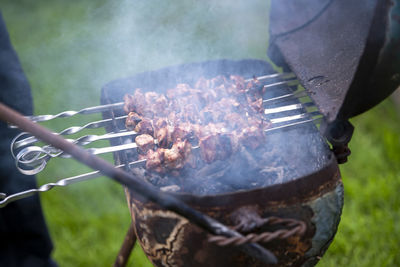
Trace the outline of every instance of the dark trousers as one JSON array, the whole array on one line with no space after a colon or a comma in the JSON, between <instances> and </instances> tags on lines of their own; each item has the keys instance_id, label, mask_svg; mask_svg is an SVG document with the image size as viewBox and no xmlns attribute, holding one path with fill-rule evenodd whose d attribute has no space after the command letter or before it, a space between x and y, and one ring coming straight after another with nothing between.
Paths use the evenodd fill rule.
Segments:
<instances>
[{"instance_id":1,"label":"dark trousers","mask_svg":"<svg viewBox=\"0 0 400 267\"><path fill-rule=\"evenodd\" d=\"M4 208L0 208L0 267L23 267L56 266L50 259L50 255L53 247L44 219L40 203L38 196L34 196L11 203ZM29 84L24 74L16 54L11 45L4 21L0 13L0 101L26 115L31 115L33 110L31 93ZM0 192L10 194L32 188L36 188L36 180L34 176L27 176L20 174L17 170L13 159L10 153L10 142L20 131L8 128L5 122L0 122Z\"/></svg>"}]
</instances>

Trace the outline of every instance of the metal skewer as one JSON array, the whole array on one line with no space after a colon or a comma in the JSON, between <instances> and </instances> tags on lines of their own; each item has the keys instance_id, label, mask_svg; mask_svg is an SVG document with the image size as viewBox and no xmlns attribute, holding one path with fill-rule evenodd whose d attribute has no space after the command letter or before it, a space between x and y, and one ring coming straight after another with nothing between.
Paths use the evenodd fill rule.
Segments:
<instances>
[{"instance_id":1,"label":"metal skewer","mask_svg":"<svg viewBox=\"0 0 400 267\"><path fill-rule=\"evenodd\" d=\"M86 181L91 179L96 178L103 176L99 171L95 171L87 173L78 175L67 178L61 179L54 183L48 183L43 185L36 189L32 189L24 191L9 195L3 194L5 193L0 193L0 208L4 207L8 204L17 200L32 196L38 193L45 192L49 191L55 187L63 187L80 182ZM140 161L131 162L130 165L135 165L135 167L146 160L138 160ZM126 165L124 164L118 165L114 168L122 168Z\"/></svg>"},{"instance_id":2,"label":"metal skewer","mask_svg":"<svg viewBox=\"0 0 400 267\"><path fill-rule=\"evenodd\" d=\"M61 118L70 117L80 114L90 114L103 112L112 109L117 110L115 109L120 109L124 106L124 102L118 102L118 103L96 106L85 108L78 111L64 111L54 115L47 115L27 116L28 119L34 122L42 122L52 120L57 118ZM256 77L259 81L263 81L269 79L280 78L287 79L291 79L293 80L283 81L263 86L266 88L282 85L290 83L296 82L295 75L292 73L276 73L274 74L267 75ZM245 79L245 82L249 82L253 80L253 78Z\"/></svg>"},{"instance_id":3,"label":"metal skewer","mask_svg":"<svg viewBox=\"0 0 400 267\"><path fill-rule=\"evenodd\" d=\"M299 91L292 93L286 94L281 96L270 98L263 100L263 103L275 102L281 100L285 100L289 98L295 97L299 99L303 97L307 97L308 95L306 91L304 90L300 91Z\"/></svg>"}]
</instances>

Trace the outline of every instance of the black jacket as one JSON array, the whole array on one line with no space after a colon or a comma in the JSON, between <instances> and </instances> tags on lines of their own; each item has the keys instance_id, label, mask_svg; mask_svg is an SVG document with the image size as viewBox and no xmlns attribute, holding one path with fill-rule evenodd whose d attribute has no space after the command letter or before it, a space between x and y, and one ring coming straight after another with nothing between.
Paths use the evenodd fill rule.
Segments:
<instances>
[{"instance_id":1,"label":"black jacket","mask_svg":"<svg viewBox=\"0 0 400 267\"><path fill-rule=\"evenodd\" d=\"M50 259L50 255L53 247L50 238L44 219L40 203L38 196L35 196L14 202L3 208L0 208L0 267L24 267L55 266ZM33 111L32 98L29 83L22 69L17 56L12 46L1 13L0 16L0 101L26 115L31 115ZM34 176L26 176L19 173L16 168L12 157L10 153L10 141L18 134L18 130L8 128L6 123L0 121L0 192L10 194L32 188L36 188L36 180Z\"/></svg>"}]
</instances>

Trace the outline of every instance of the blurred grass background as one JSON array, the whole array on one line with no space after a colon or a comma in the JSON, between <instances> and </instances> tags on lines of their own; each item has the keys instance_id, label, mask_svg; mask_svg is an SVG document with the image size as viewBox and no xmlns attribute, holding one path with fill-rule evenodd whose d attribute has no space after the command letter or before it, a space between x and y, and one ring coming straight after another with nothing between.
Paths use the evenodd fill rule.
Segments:
<instances>
[{"instance_id":1,"label":"blurred grass background","mask_svg":"<svg viewBox=\"0 0 400 267\"><path fill-rule=\"evenodd\" d=\"M154 1L108 1L104 0L90 1L1 0L0 8L9 30L12 42L19 56L32 87L36 114L51 114L66 110L77 110L84 107L99 104L100 88L109 81L139 72L176 64L222 58L257 58L266 60L269 1L256 0L224 1ZM345 205L337 236L318 266L400 266L399 244L400 240L400 132L399 115L393 101L389 99L367 113L352 120L356 130L351 144L352 154L349 162L341 167L345 189ZM103 178L95 180L42 194L41 198L46 218L55 244L54 257L61 266L111 266L130 223L130 218L122 187ZM52 160L46 169L37 177L40 184L88 171L84 166L71 160ZM80 125L101 117L97 115L48 122L44 124L56 131L71 125ZM151 266L137 246L130 260L129 266ZM84 133L103 133L91 130ZM101 146L107 143L99 143L95 146Z\"/></svg>"}]
</instances>

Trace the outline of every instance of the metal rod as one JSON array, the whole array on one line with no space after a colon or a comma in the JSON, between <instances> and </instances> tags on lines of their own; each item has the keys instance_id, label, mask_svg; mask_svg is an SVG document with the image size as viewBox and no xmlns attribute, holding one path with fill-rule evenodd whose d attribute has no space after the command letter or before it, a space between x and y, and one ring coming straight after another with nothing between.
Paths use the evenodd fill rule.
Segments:
<instances>
[{"instance_id":1,"label":"metal rod","mask_svg":"<svg viewBox=\"0 0 400 267\"><path fill-rule=\"evenodd\" d=\"M294 97L299 98L308 96L307 92L303 90L304 91L298 91L294 93L291 93L276 97L270 98L263 100L263 103L267 103L276 101L281 100L286 100L288 98Z\"/></svg>"},{"instance_id":2,"label":"metal rod","mask_svg":"<svg viewBox=\"0 0 400 267\"><path fill-rule=\"evenodd\" d=\"M277 114L275 113L281 114L282 112L291 111L302 109L306 107L310 107L315 105L314 104L313 102L307 102L305 103L301 103L288 105L279 107L264 109L264 114L268 115L271 114Z\"/></svg>"},{"instance_id":3,"label":"metal rod","mask_svg":"<svg viewBox=\"0 0 400 267\"><path fill-rule=\"evenodd\" d=\"M283 126L279 126L272 128L266 129L265 132L270 132L276 130L284 129L285 128L289 128L295 126L296 126L307 123L313 122L317 124L321 122L323 119L323 117L319 117L317 118L313 118L301 121L288 124L282 125Z\"/></svg>"},{"instance_id":4,"label":"metal rod","mask_svg":"<svg viewBox=\"0 0 400 267\"><path fill-rule=\"evenodd\" d=\"M293 80L282 81L271 84L264 85L264 88L269 88L282 85L291 84L289 83L297 84L298 82L298 80L297 79L293 79Z\"/></svg>"},{"instance_id":5,"label":"metal rod","mask_svg":"<svg viewBox=\"0 0 400 267\"><path fill-rule=\"evenodd\" d=\"M318 111L313 111L315 112L308 112L290 116L279 118L270 119L270 120L272 124L276 124L284 122L292 121L301 119L305 118L309 118L315 116L321 115L322 114Z\"/></svg>"},{"instance_id":6,"label":"metal rod","mask_svg":"<svg viewBox=\"0 0 400 267\"><path fill-rule=\"evenodd\" d=\"M61 179L54 183L48 183L43 185L36 189L31 189L23 191L9 195L3 194L5 193L0 193L0 199L2 199L0 202L0 208L4 207L8 204L17 200L21 199L40 193L49 191L55 187L63 187L77 183L104 176L98 171L94 171L92 172L86 173L66 178ZM145 164L146 160L137 160L139 161L130 162L129 165L137 167L141 164ZM121 168L125 167L125 164L115 166L115 168Z\"/></svg>"},{"instance_id":7,"label":"metal rod","mask_svg":"<svg viewBox=\"0 0 400 267\"><path fill-rule=\"evenodd\" d=\"M41 126L31 121L15 111L0 103L0 119L13 124L26 131L31 133L39 139L60 149L71 155L77 160L90 167L99 171L110 178L132 190L132 192L148 200L156 203L163 208L170 210L184 217L206 231L214 235L222 235L230 237L242 235L213 219L190 207L170 194L159 190L153 186L146 183L138 178L115 167L108 162L102 159L88 153L83 149L65 140L61 137L53 134L48 130ZM277 259L270 251L255 243L243 244L239 247L242 251L255 258L267 264L277 264Z\"/></svg>"},{"instance_id":8,"label":"metal rod","mask_svg":"<svg viewBox=\"0 0 400 267\"><path fill-rule=\"evenodd\" d=\"M296 77L294 73L292 72L288 72L290 73L277 73L261 76L256 77L257 80L261 81L266 79L279 78L294 78ZM249 82L253 80L255 78L249 78L251 79L246 79L245 82Z\"/></svg>"}]
</instances>

